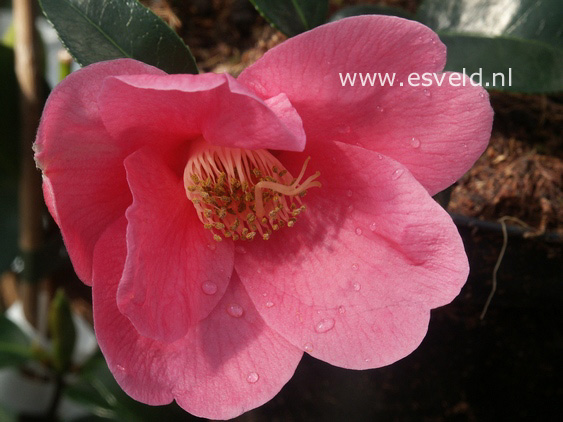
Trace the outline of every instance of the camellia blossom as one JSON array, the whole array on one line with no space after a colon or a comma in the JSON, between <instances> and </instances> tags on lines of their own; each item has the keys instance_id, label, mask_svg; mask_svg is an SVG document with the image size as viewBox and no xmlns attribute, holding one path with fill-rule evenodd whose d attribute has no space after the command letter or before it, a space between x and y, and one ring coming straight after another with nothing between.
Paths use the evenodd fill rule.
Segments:
<instances>
[{"instance_id":1,"label":"camellia blossom","mask_svg":"<svg viewBox=\"0 0 563 422\"><path fill-rule=\"evenodd\" d=\"M188 412L208 418L231 418L270 400L292 376L304 352L336 366L355 369L378 368L411 354L426 334L431 309L449 303L459 292L468 275L468 263L460 237L449 215L430 197L458 180L484 151L491 132L492 112L486 91L469 83L416 86L408 85L408 74L442 73L447 51L435 33L419 23L392 17L366 15L330 23L293 38L270 50L236 79L226 74L172 75L142 63L127 59L96 63L71 74L52 93L45 108L36 143L36 160L43 172L45 200L61 231L78 276L93 287L94 322L99 344L118 383L131 397L154 406L175 401ZM343 85L340 73L395 73L395 85Z\"/></svg>"}]
</instances>

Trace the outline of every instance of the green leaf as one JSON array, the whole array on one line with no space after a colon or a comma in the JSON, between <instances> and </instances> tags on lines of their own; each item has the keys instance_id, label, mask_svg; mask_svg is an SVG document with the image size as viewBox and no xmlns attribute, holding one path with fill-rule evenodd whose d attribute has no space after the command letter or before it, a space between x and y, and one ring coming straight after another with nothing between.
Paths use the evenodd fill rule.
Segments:
<instances>
[{"instance_id":1,"label":"green leaf","mask_svg":"<svg viewBox=\"0 0 563 422\"><path fill-rule=\"evenodd\" d=\"M328 0L250 0L261 15L271 24L285 34L291 37L325 23L328 10Z\"/></svg>"},{"instance_id":2,"label":"green leaf","mask_svg":"<svg viewBox=\"0 0 563 422\"><path fill-rule=\"evenodd\" d=\"M71 359L75 344L76 338L76 330L72 319L72 315L69 302L63 290L59 289L56 293L51 303L49 311L49 327L52 338L53 352L52 351L53 364L55 368L59 373L63 373L67 371L71 364Z\"/></svg>"},{"instance_id":3,"label":"green leaf","mask_svg":"<svg viewBox=\"0 0 563 422\"><path fill-rule=\"evenodd\" d=\"M31 341L20 328L5 316L1 313L0 318L0 367L19 365L32 358L32 354Z\"/></svg>"},{"instance_id":4,"label":"green leaf","mask_svg":"<svg viewBox=\"0 0 563 422\"><path fill-rule=\"evenodd\" d=\"M343 8L339 10L330 17L330 22L353 16L376 14L394 16L413 20L414 16L404 9L396 7L380 5L375 5L368 4L364 5L356 5Z\"/></svg>"},{"instance_id":5,"label":"green leaf","mask_svg":"<svg viewBox=\"0 0 563 422\"><path fill-rule=\"evenodd\" d=\"M434 29L448 48L448 57L447 70L462 71L465 67L467 74L472 74L482 69L482 82L485 87L503 90L533 93L545 93L563 91L563 32L560 27L563 20L563 9L559 0L516 0L509 2L502 0L425 0L418 10L417 19ZM497 83L493 85L493 73L503 74L505 78L505 86L498 86L501 76L497 75ZM507 86L510 69L512 84Z\"/></svg>"},{"instance_id":6,"label":"green leaf","mask_svg":"<svg viewBox=\"0 0 563 422\"><path fill-rule=\"evenodd\" d=\"M194 58L188 48L173 30L152 12L143 6L136 0L40 0L43 11L58 33L61 41L80 65L85 66L95 62L120 58L132 58L157 67L169 73L199 73Z\"/></svg>"},{"instance_id":7,"label":"green leaf","mask_svg":"<svg viewBox=\"0 0 563 422\"><path fill-rule=\"evenodd\" d=\"M69 385L65 391L65 395L72 400L81 404L91 411L94 415L114 421L152 421L159 422L165 420L180 420L187 421L191 420L189 416L175 404L164 406L149 406L135 401L122 391L109 370L102 355L98 353L83 367L79 375L80 381L73 385Z\"/></svg>"}]
</instances>

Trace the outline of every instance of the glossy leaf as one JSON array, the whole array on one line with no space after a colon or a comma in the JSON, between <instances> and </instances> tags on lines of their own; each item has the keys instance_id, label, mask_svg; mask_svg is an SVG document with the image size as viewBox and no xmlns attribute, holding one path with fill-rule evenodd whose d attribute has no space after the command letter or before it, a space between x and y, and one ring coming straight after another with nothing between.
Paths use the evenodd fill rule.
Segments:
<instances>
[{"instance_id":1,"label":"glossy leaf","mask_svg":"<svg viewBox=\"0 0 563 422\"><path fill-rule=\"evenodd\" d=\"M0 367L18 365L23 363L32 358L31 342L29 338L25 335L21 329L4 315L0 315Z\"/></svg>"},{"instance_id":2,"label":"glossy leaf","mask_svg":"<svg viewBox=\"0 0 563 422\"><path fill-rule=\"evenodd\" d=\"M396 7L380 5L365 4L367 5L356 5L343 8L339 10L331 16L330 21L334 21L348 17L354 16L374 14L383 15L395 16L413 20L415 16L404 9Z\"/></svg>"},{"instance_id":3,"label":"glossy leaf","mask_svg":"<svg viewBox=\"0 0 563 422\"><path fill-rule=\"evenodd\" d=\"M291 37L320 25L326 22L328 7L328 0L250 0L261 15L271 24L285 34Z\"/></svg>"},{"instance_id":4,"label":"glossy leaf","mask_svg":"<svg viewBox=\"0 0 563 422\"><path fill-rule=\"evenodd\" d=\"M79 64L83 66L100 61L121 58L133 58L159 68L169 73L198 73L197 67L189 49L173 30L152 12L143 6L136 0L39 0L45 15L57 31L62 42Z\"/></svg>"},{"instance_id":5,"label":"glossy leaf","mask_svg":"<svg viewBox=\"0 0 563 422\"><path fill-rule=\"evenodd\" d=\"M504 73L506 84L508 79L508 70L511 69L512 86L499 86L500 74L497 79L494 89L534 93L555 92L563 90L563 32L560 27L563 20L563 9L559 0L425 0L419 8L417 19L434 29L448 47L448 62L446 66L448 70L462 71L464 67L469 74L477 72L482 68L483 85L489 88L493 87L492 73Z\"/></svg>"}]
</instances>

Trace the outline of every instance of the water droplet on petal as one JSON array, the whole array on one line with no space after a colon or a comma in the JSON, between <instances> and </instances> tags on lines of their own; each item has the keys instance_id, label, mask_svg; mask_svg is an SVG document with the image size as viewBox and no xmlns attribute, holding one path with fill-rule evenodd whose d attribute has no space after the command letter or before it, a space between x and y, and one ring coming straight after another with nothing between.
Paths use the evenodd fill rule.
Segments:
<instances>
[{"instance_id":1,"label":"water droplet on petal","mask_svg":"<svg viewBox=\"0 0 563 422\"><path fill-rule=\"evenodd\" d=\"M428 89L424 89L423 92L426 97L431 97L431 93Z\"/></svg>"},{"instance_id":2,"label":"water droplet on petal","mask_svg":"<svg viewBox=\"0 0 563 422\"><path fill-rule=\"evenodd\" d=\"M463 143L462 146L463 148L467 148L468 147L466 143Z\"/></svg>"},{"instance_id":3,"label":"water droplet on petal","mask_svg":"<svg viewBox=\"0 0 563 422\"><path fill-rule=\"evenodd\" d=\"M324 333L330 330L334 327L335 322L334 319L329 318L325 319L324 319L317 323L315 327L315 331L318 333Z\"/></svg>"},{"instance_id":4,"label":"water droplet on petal","mask_svg":"<svg viewBox=\"0 0 563 422\"><path fill-rule=\"evenodd\" d=\"M348 197L352 197L353 193L352 190L348 190L346 193L346 194Z\"/></svg>"},{"instance_id":5,"label":"water droplet on petal","mask_svg":"<svg viewBox=\"0 0 563 422\"><path fill-rule=\"evenodd\" d=\"M242 316L244 312L243 308L240 305L236 304L230 304L227 308L227 313L231 316L237 318L238 318Z\"/></svg>"},{"instance_id":6,"label":"water droplet on petal","mask_svg":"<svg viewBox=\"0 0 563 422\"><path fill-rule=\"evenodd\" d=\"M304 346L305 353L306 352L311 353L313 350L313 345L310 343L306 343Z\"/></svg>"},{"instance_id":7,"label":"water droplet on petal","mask_svg":"<svg viewBox=\"0 0 563 422\"><path fill-rule=\"evenodd\" d=\"M258 267L256 271L257 271L258 274L262 273L262 271L260 267Z\"/></svg>"},{"instance_id":8,"label":"water droplet on petal","mask_svg":"<svg viewBox=\"0 0 563 422\"><path fill-rule=\"evenodd\" d=\"M369 229L372 231L375 231L377 227L377 224L374 222L373 222L369 225Z\"/></svg>"},{"instance_id":9,"label":"water droplet on petal","mask_svg":"<svg viewBox=\"0 0 563 422\"><path fill-rule=\"evenodd\" d=\"M485 98L485 96L486 96L484 92L480 92L479 95L481 98Z\"/></svg>"},{"instance_id":10,"label":"water droplet on petal","mask_svg":"<svg viewBox=\"0 0 563 422\"><path fill-rule=\"evenodd\" d=\"M125 370L125 368L121 365L117 365L116 368L120 371L124 372Z\"/></svg>"},{"instance_id":11,"label":"water droplet on petal","mask_svg":"<svg viewBox=\"0 0 563 422\"><path fill-rule=\"evenodd\" d=\"M355 272L356 271L359 269L359 265L357 263L353 263L355 264L352 264L352 268Z\"/></svg>"},{"instance_id":12,"label":"water droplet on petal","mask_svg":"<svg viewBox=\"0 0 563 422\"><path fill-rule=\"evenodd\" d=\"M208 249L212 250L212 251L216 250L216 244L214 243L209 244L207 245Z\"/></svg>"},{"instance_id":13,"label":"water droplet on petal","mask_svg":"<svg viewBox=\"0 0 563 422\"><path fill-rule=\"evenodd\" d=\"M266 302L265 306L268 308L270 308L274 306L274 303L270 301Z\"/></svg>"},{"instance_id":14,"label":"water droplet on petal","mask_svg":"<svg viewBox=\"0 0 563 422\"><path fill-rule=\"evenodd\" d=\"M410 140L410 143L413 148L419 148L421 144L420 140L418 138L414 137L413 136Z\"/></svg>"},{"instance_id":15,"label":"water droplet on petal","mask_svg":"<svg viewBox=\"0 0 563 422\"><path fill-rule=\"evenodd\" d=\"M249 372L246 378L247 382L252 384L257 382L259 379L259 374L255 372Z\"/></svg>"},{"instance_id":16,"label":"water droplet on petal","mask_svg":"<svg viewBox=\"0 0 563 422\"><path fill-rule=\"evenodd\" d=\"M350 204L347 209L349 211L347 212L352 212L354 208L352 204Z\"/></svg>"},{"instance_id":17,"label":"water droplet on petal","mask_svg":"<svg viewBox=\"0 0 563 422\"><path fill-rule=\"evenodd\" d=\"M246 253L246 249L242 246L241 247L240 245L235 247L235 252L242 253L240 254L244 254Z\"/></svg>"},{"instance_id":18,"label":"water droplet on petal","mask_svg":"<svg viewBox=\"0 0 563 422\"><path fill-rule=\"evenodd\" d=\"M377 156L378 159L381 160L383 159L383 156L382 155L378 153Z\"/></svg>"},{"instance_id":19,"label":"water droplet on petal","mask_svg":"<svg viewBox=\"0 0 563 422\"><path fill-rule=\"evenodd\" d=\"M384 111L383 107L382 107L378 105L377 107L376 105L376 109L378 112L382 112Z\"/></svg>"},{"instance_id":20,"label":"water droplet on petal","mask_svg":"<svg viewBox=\"0 0 563 422\"><path fill-rule=\"evenodd\" d=\"M338 311L340 314L344 314L346 311L345 307L344 306L340 306L338 307Z\"/></svg>"},{"instance_id":21,"label":"water droplet on petal","mask_svg":"<svg viewBox=\"0 0 563 422\"><path fill-rule=\"evenodd\" d=\"M358 227L355 229L355 233L358 235L361 235L362 233L362 229Z\"/></svg>"},{"instance_id":22,"label":"water droplet on petal","mask_svg":"<svg viewBox=\"0 0 563 422\"><path fill-rule=\"evenodd\" d=\"M217 292L218 288L217 284L209 280L203 282L201 286L203 292L208 295L213 295Z\"/></svg>"},{"instance_id":23,"label":"water droplet on petal","mask_svg":"<svg viewBox=\"0 0 563 422\"><path fill-rule=\"evenodd\" d=\"M356 291L360 291L361 289L361 284L358 282L354 282L352 286L353 290Z\"/></svg>"},{"instance_id":24,"label":"water droplet on petal","mask_svg":"<svg viewBox=\"0 0 563 422\"><path fill-rule=\"evenodd\" d=\"M392 180L397 180L401 177L404 172L404 170L400 168L394 171L391 176Z\"/></svg>"},{"instance_id":25,"label":"water droplet on petal","mask_svg":"<svg viewBox=\"0 0 563 422\"><path fill-rule=\"evenodd\" d=\"M365 362L367 363L371 361L371 359L369 358L365 358L364 361Z\"/></svg>"}]
</instances>

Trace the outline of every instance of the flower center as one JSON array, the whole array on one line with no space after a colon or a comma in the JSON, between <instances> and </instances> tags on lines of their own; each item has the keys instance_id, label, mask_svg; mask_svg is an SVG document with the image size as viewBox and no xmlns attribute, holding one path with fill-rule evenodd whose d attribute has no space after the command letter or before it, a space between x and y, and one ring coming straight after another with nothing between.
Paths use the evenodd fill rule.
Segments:
<instances>
[{"instance_id":1,"label":"flower center","mask_svg":"<svg viewBox=\"0 0 563 422\"><path fill-rule=\"evenodd\" d=\"M265 240L269 239L272 233L284 226L293 227L299 214L306 209L301 199L309 188L322 186L316 179L320 176L319 171L302 182L310 156L306 159L298 177L294 178L274 156L265 149L251 150L214 146L202 141L195 143L190 157L184 171L184 184L188 199L193 202L199 218L207 229L211 231L216 241L221 241L223 237L238 240L252 240L257 234Z\"/></svg>"}]
</instances>

